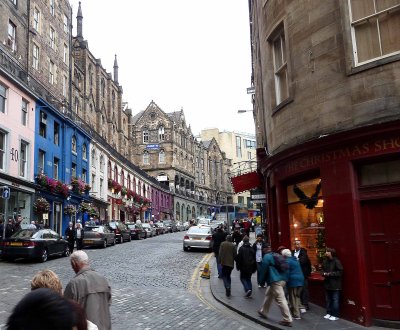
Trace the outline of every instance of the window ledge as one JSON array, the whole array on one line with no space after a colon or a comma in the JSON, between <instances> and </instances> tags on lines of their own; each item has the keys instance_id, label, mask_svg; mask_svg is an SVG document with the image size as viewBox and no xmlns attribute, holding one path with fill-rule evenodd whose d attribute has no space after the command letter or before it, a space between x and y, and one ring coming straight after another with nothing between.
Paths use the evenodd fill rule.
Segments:
<instances>
[{"instance_id":1,"label":"window ledge","mask_svg":"<svg viewBox=\"0 0 400 330\"><path fill-rule=\"evenodd\" d=\"M379 59L375 61L370 62L360 65L351 68L350 72L348 74L349 76L355 74L374 68L382 65L394 62L400 60L400 54L397 54L392 56L384 58Z\"/></svg>"},{"instance_id":2,"label":"window ledge","mask_svg":"<svg viewBox=\"0 0 400 330\"><path fill-rule=\"evenodd\" d=\"M278 112L283 108L295 100L291 97L289 97L289 98L283 101L278 105L273 108L272 111L272 115L274 115Z\"/></svg>"}]
</instances>

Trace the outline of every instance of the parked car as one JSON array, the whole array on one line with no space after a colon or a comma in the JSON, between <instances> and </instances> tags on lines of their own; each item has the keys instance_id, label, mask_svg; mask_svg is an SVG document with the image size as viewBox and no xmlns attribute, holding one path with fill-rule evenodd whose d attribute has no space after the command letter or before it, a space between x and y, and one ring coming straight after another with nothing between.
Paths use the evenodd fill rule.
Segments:
<instances>
[{"instance_id":1,"label":"parked car","mask_svg":"<svg viewBox=\"0 0 400 330\"><path fill-rule=\"evenodd\" d=\"M167 227L168 232L172 233L173 232L177 232L178 230L175 222L171 220L164 220L163 223L165 227Z\"/></svg>"},{"instance_id":2,"label":"parked car","mask_svg":"<svg viewBox=\"0 0 400 330\"><path fill-rule=\"evenodd\" d=\"M18 258L31 259L36 259L42 262L46 262L50 256L63 256L68 257L70 254L68 244L68 242L62 238L59 234L52 230L48 229L42 229L38 230L32 229L21 229L5 240L0 242L0 248L1 252L0 254L3 260L7 260L11 261Z\"/></svg>"},{"instance_id":3,"label":"parked car","mask_svg":"<svg viewBox=\"0 0 400 330\"><path fill-rule=\"evenodd\" d=\"M159 222L157 222L157 223L153 225L155 226L158 233L158 235L164 234L164 233L168 232L167 226L166 228L163 223Z\"/></svg>"},{"instance_id":4,"label":"parked car","mask_svg":"<svg viewBox=\"0 0 400 330\"><path fill-rule=\"evenodd\" d=\"M95 226L85 226L84 230L83 247L90 246L99 246L105 248L110 245L116 245L116 237L114 232L110 230L107 226L99 225Z\"/></svg>"},{"instance_id":5,"label":"parked car","mask_svg":"<svg viewBox=\"0 0 400 330\"><path fill-rule=\"evenodd\" d=\"M156 230L153 226L148 223L143 223L142 226L145 231L146 231L146 235L147 237L151 237L156 236Z\"/></svg>"},{"instance_id":6,"label":"parked car","mask_svg":"<svg viewBox=\"0 0 400 330\"><path fill-rule=\"evenodd\" d=\"M188 230L190 226L190 223L188 222L184 222L183 224L184 230Z\"/></svg>"},{"instance_id":7,"label":"parked car","mask_svg":"<svg viewBox=\"0 0 400 330\"><path fill-rule=\"evenodd\" d=\"M128 223L126 224L130 232L130 235L131 239L144 239L147 237L146 234L145 230L143 229L142 224L134 223Z\"/></svg>"},{"instance_id":8,"label":"parked car","mask_svg":"<svg viewBox=\"0 0 400 330\"><path fill-rule=\"evenodd\" d=\"M207 226L191 226L183 239L183 251L187 251L191 248L200 248L212 250L213 244L212 235L212 231L211 227Z\"/></svg>"},{"instance_id":9,"label":"parked car","mask_svg":"<svg viewBox=\"0 0 400 330\"><path fill-rule=\"evenodd\" d=\"M130 231L127 226L123 223L122 222L113 220L108 223L108 228L115 233L115 237L117 242L119 243L123 243L125 241L131 241L131 236Z\"/></svg>"}]
</instances>

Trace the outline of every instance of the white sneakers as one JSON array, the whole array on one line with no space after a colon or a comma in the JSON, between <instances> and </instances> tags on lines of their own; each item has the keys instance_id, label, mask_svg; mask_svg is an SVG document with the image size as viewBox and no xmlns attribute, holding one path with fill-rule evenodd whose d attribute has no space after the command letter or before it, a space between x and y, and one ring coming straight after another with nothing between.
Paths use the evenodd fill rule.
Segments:
<instances>
[{"instance_id":1,"label":"white sneakers","mask_svg":"<svg viewBox=\"0 0 400 330\"><path fill-rule=\"evenodd\" d=\"M326 319L333 321L335 321L339 319L338 317L332 316L329 314L327 314L323 317Z\"/></svg>"}]
</instances>

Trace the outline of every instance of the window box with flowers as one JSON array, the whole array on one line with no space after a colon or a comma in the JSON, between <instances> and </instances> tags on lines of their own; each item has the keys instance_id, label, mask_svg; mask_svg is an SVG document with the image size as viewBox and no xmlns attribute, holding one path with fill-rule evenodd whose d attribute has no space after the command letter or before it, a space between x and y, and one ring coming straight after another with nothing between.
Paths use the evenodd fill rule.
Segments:
<instances>
[{"instance_id":1,"label":"window box with flowers","mask_svg":"<svg viewBox=\"0 0 400 330\"><path fill-rule=\"evenodd\" d=\"M41 197L38 197L33 204L33 210L35 214L40 215L41 215L50 211L50 204L45 198Z\"/></svg>"},{"instance_id":2,"label":"window box with flowers","mask_svg":"<svg viewBox=\"0 0 400 330\"><path fill-rule=\"evenodd\" d=\"M109 179L108 182L108 188L112 190L113 190L114 193L117 194L122 190L122 187L117 181Z\"/></svg>"},{"instance_id":3,"label":"window box with flowers","mask_svg":"<svg viewBox=\"0 0 400 330\"><path fill-rule=\"evenodd\" d=\"M126 187L122 187L121 190L121 196L123 196L123 197L127 195L127 191L128 191Z\"/></svg>"},{"instance_id":4,"label":"window box with flowers","mask_svg":"<svg viewBox=\"0 0 400 330\"><path fill-rule=\"evenodd\" d=\"M53 179L48 177L44 174L38 174L35 179L37 184L44 189L52 193L62 195L63 198L67 198L69 194L69 192L68 185L62 183L61 181Z\"/></svg>"},{"instance_id":5,"label":"window box with flowers","mask_svg":"<svg viewBox=\"0 0 400 330\"><path fill-rule=\"evenodd\" d=\"M132 190L128 189L127 192L127 196L125 197L129 200L133 199L133 198L135 194Z\"/></svg>"},{"instance_id":6,"label":"window box with flowers","mask_svg":"<svg viewBox=\"0 0 400 330\"><path fill-rule=\"evenodd\" d=\"M90 191L91 190L91 186L89 184L85 184L84 190L87 195Z\"/></svg>"},{"instance_id":7,"label":"window box with flowers","mask_svg":"<svg viewBox=\"0 0 400 330\"><path fill-rule=\"evenodd\" d=\"M78 194L83 194L85 190L86 184L85 182L75 177L72 177L71 180L72 191Z\"/></svg>"}]
</instances>

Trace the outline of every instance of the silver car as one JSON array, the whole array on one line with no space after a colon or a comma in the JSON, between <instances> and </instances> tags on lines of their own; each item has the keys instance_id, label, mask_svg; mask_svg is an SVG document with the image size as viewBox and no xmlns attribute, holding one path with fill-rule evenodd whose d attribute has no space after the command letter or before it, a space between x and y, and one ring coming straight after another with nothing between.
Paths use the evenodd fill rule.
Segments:
<instances>
[{"instance_id":1,"label":"silver car","mask_svg":"<svg viewBox=\"0 0 400 330\"><path fill-rule=\"evenodd\" d=\"M187 251L191 248L200 248L207 249L211 250L213 246L212 231L211 227L207 226L191 226L183 239L183 251Z\"/></svg>"},{"instance_id":2,"label":"silver car","mask_svg":"<svg viewBox=\"0 0 400 330\"><path fill-rule=\"evenodd\" d=\"M148 223L142 223L142 226L145 231L146 231L147 237L151 237L156 236L156 229Z\"/></svg>"},{"instance_id":3,"label":"silver car","mask_svg":"<svg viewBox=\"0 0 400 330\"><path fill-rule=\"evenodd\" d=\"M97 225L93 226L85 226L84 230L83 247L96 246L105 248L110 245L116 245L116 240L115 233L105 226L101 225Z\"/></svg>"}]
</instances>

